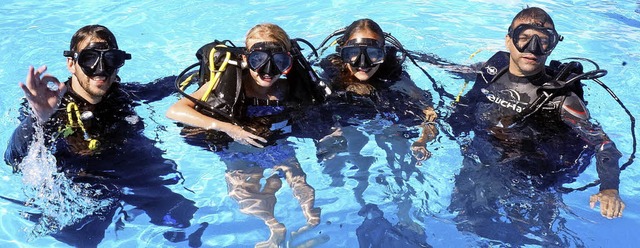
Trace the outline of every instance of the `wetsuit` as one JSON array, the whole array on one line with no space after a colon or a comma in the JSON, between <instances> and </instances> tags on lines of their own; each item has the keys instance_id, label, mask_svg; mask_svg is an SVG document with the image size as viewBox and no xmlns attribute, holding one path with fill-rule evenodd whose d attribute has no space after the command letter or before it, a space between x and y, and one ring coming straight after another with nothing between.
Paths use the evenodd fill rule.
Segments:
<instances>
[{"instance_id":1,"label":"wetsuit","mask_svg":"<svg viewBox=\"0 0 640 248\"><path fill-rule=\"evenodd\" d=\"M286 135L290 135L292 131L291 118L286 106L269 106L258 103L258 99L252 98L250 99L245 99L244 123L246 123L245 128L258 135L266 138L268 142L264 148L256 148L251 146L241 145L237 145L230 149L225 149L217 153L227 165L228 170L234 170L257 166L263 168L270 168L274 166L279 165L288 159L295 158L295 151L291 144L285 140Z\"/></svg>"},{"instance_id":2,"label":"wetsuit","mask_svg":"<svg viewBox=\"0 0 640 248\"><path fill-rule=\"evenodd\" d=\"M516 246L533 245L546 246L581 246L579 237L565 238L572 233L559 234L553 227L562 220L558 207L562 195L554 190L548 190L573 181L586 168L595 152L597 163L597 171L601 182L600 189L618 189L619 181L618 159L622 156L601 128L589 121L589 116L582 99L582 87L579 82L559 88L550 73L544 72L528 77L518 77L508 73L509 53L498 53L485 64L473 87L456 106L454 112L448 119L454 133L460 137L464 157L462 167L455 177L455 189L448 209L458 214L454 219L459 230L470 231L490 240L490 245L508 244ZM543 94L551 97L541 106L531 106ZM573 245L569 241L579 242Z\"/></svg>"},{"instance_id":3,"label":"wetsuit","mask_svg":"<svg viewBox=\"0 0 640 248\"><path fill-rule=\"evenodd\" d=\"M366 83L371 85L375 90L369 95L360 95L346 90L349 83L344 81L343 66L337 54L332 54L320 62L325 78L331 79L331 85L335 94L330 96L323 108L342 125L354 125L363 120L371 120L379 116L395 124L401 124L409 127L419 125L425 120L422 111L428 106L433 106L431 94L416 87L409 75L403 70L401 64L385 61L374 75Z\"/></svg>"},{"instance_id":4,"label":"wetsuit","mask_svg":"<svg viewBox=\"0 0 640 248\"><path fill-rule=\"evenodd\" d=\"M144 125L141 119L134 111L135 103L128 92L121 88L120 84L114 83L108 92L98 104L89 104L73 90L69 79L66 83L69 89L63 97L59 109L44 125L46 145L56 158L58 168L74 181L104 186L112 191L106 194L121 200L146 212L153 224L176 227L188 227L196 209L193 202L173 192L165 186L180 183L182 177L174 161L162 158L164 152L155 146L155 141L146 138L142 133ZM51 235L60 240L75 246L96 246L104 236L104 231L109 225L118 207L114 205L104 212L88 216L82 221L72 226L66 227L60 232ZM25 111L21 111L21 123L14 132L5 153L5 161L17 171L19 164L26 155L34 134L34 118ZM67 108L71 104L76 104L80 114L88 117L82 121L89 137L100 141L96 149L89 149L89 142L85 140L83 131L78 125L64 132L69 120ZM76 112L71 110L73 121L77 123ZM127 188L127 194L122 193L123 188ZM123 210L119 214L127 214ZM22 110L26 110L26 103ZM120 223L123 228L125 223Z\"/></svg>"},{"instance_id":5,"label":"wetsuit","mask_svg":"<svg viewBox=\"0 0 640 248\"><path fill-rule=\"evenodd\" d=\"M473 130L475 135L471 148L484 164L504 163L517 164L525 169L538 175L556 172L571 167L584 160L584 155L595 153L597 170L601 183L600 189L618 189L620 172L617 160L622 156L613 143L599 126L590 122L590 117L582 98L582 88L578 82L556 90L549 90L548 84L552 86L554 78L544 72L528 77L518 77L509 73L507 68L502 68L491 80L487 72L490 62L483 69L474 86L456 108L457 113L449 120L456 133ZM524 118L523 113L529 113L527 108L536 108L531 104L543 94L551 94L555 94L540 109Z\"/></svg>"}]
</instances>

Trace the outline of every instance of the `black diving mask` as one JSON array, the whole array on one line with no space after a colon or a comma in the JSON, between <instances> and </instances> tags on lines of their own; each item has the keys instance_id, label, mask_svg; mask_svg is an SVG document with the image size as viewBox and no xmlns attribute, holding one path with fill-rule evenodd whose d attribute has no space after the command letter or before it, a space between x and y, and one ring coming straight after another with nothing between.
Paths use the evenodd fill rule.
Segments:
<instances>
[{"instance_id":1,"label":"black diving mask","mask_svg":"<svg viewBox=\"0 0 640 248\"><path fill-rule=\"evenodd\" d=\"M563 37L558 34L555 29L532 24L522 24L513 29L510 28L508 33L511 38L514 45L519 52L527 52L536 55L549 55L558 43L558 42L563 40Z\"/></svg>"},{"instance_id":2,"label":"black diving mask","mask_svg":"<svg viewBox=\"0 0 640 248\"><path fill-rule=\"evenodd\" d=\"M125 61L131 59L131 55L121 50L110 48L108 44L104 42L100 42L96 43L90 43L86 48L79 52L71 51L64 51L64 56L73 58L78 64L85 74L90 77L97 76L103 76L108 77L112 75L116 70L124 65Z\"/></svg>"},{"instance_id":3,"label":"black diving mask","mask_svg":"<svg viewBox=\"0 0 640 248\"><path fill-rule=\"evenodd\" d=\"M363 38L348 40L343 47L339 48L339 52L342 60L348 63L353 67L364 68L370 68L375 66L384 62L385 54L384 46L380 44L376 39Z\"/></svg>"},{"instance_id":4,"label":"black diving mask","mask_svg":"<svg viewBox=\"0 0 640 248\"><path fill-rule=\"evenodd\" d=\"M273 42L257 42L250 49L247 57L248 65L250 69L257 72L262 75L266 74L271 75L287 74L290 70L292 66L292 58L289 52L282 46Z\"/></svg>"}]
</instances>

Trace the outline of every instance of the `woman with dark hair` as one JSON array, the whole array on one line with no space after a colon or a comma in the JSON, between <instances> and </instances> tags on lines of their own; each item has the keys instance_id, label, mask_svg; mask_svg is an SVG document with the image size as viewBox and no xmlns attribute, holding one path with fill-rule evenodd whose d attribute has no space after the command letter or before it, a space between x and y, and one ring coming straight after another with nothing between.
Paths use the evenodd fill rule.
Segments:
<instances>
[{"instance_id":1,"label":"woman with dark hair","mask_svg":"<svg viewBox=\"0 0 640 248\"><path fill-rule=\"evenodd\" d=\"M370 19L359 19L344 29L342 36L337 39L337 53L329 55L321 61L320 65L334 92L338 95L348 96L352 100L356 97L361 104L364 96L374 107L376 113L355 113L357 117L372 118L371 114L375 114L381 112L391 112L395 123L407 126L421 125L422 131L418 138L411 147L414 157L420 161L428 159L431 155L426 148L426 143L437 137L438 131L434 124L437 115L432 106L432 98L430 93L419 88L402 69L403 56L407 55L397 40L384 32L376 22ZM387 36L392 40L394 44L386 44ZM397 56L398 52L403 52L402 56ZM413 135L403 133L404 137Z\"/></svg>"}]
</instances>

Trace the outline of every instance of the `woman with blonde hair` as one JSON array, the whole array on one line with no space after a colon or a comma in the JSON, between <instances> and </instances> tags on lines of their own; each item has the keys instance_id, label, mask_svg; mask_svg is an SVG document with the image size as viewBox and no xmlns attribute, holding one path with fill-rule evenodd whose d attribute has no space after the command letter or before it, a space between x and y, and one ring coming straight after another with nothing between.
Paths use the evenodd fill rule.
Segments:
<instances>
[{"instance_id":1,"label":"woman with blonde hair","mask_svg":"<svg viewBox=\"0 0 640 248\"><path fill-rule=\"evenodd\" d=\"M270 239L255 246L276 246L282 243L285 237L285 226L274 217L274 209L276 201L275 192L281 188L281 178L284 177L292 189L294 197L298 200L308 223L297 231L303 231L314 227L320 223L320 209L314 207L315 191L306 181L306 176L296 158L294 149L288 141L282 137L291 133L290 115L293 105L308 102L313 102L317 95L311 94L313 78L306 78L301 75L309 75L304 66L303 56L298 56L299 49L295 40L291 40L285 31L275 24L266 23L257 25L248 31L245 41L247 49L225 48L219 43L211 47L211 55L230 53L236 61L219 62L222 58L217 57L207 66L219 69L203 72L201 67L201 74L209 73L214 76L199 75L202 79L200 88L192 94L188 94L170 107L166 114L169 118L205 132L217 142L225 139L229 142L222 148L218 147L214 149L227 166L226 180L230 197L238 202L241 212L255 216L263 220L271 232ZM260 185L266 170L271 170L271 175ZM208 58L207 49L200 49L204 52L201 58ZM222 75L217 76L213 75L223 70ZM206 94L211 97L203 98Z\"/></svg>"}]
</instances>

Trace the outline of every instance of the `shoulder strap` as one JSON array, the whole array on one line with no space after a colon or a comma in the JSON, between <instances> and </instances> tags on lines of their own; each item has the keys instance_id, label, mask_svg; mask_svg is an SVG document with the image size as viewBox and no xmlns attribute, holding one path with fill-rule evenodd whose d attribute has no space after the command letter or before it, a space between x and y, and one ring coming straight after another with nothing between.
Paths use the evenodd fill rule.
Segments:
<instances>
[{"instance_id":1,"label":"shoulder strap","mask_svg":"<svg viewBox=\"0 0 640 248\"><path fill-rule=\"evenodd\" d=\"M499 51L490 58L483 66L477 76L476 83L481 82L488 84L490 84L507 70L509 65L509 53L504 51Z\"/></svg>"},{"instance_id":2,"label":"shoulder strap","mask_svg":"<svg viewBox=\"0 0 640 248\"><path fill-rule=\"evenodd\" d=\"M302 49L299 44L300 41L308 45L313 51L315 53L315 48L306 40L300 38L291 39L292 48L291 49L291 53L293 60L292 70L290 72L287 76L291 83L290 94L292 99L298 102L305 103L311 103L326 101L327 96L331 94L331 90L325 82L321 80L306 58L301 53Z\"/></svg>"},{"instance_id":3,"label":"shoulder strap","mask_svg":"<svg viewBox=\"0 0 640 248\"><path fill-rule=\"evenodd\" d=\"M181 94L196 104L196 110L206 115L217 117L221 117L235 123L240 112L240 106L239 102L242 84L242 70L240 66L241 56L244 48L236 47L229 41L220 41L216 40L203 46L196 53L196 57L199 62L185 69L176 79L176 87ZM200 87L204 86L207 82L211 82L202 98L197 99L184 92L184 89L195 81ZM199 65L197 72L190 70L195 70ZM225 45L229 42L229 46ZM194 75L197 79L193 79Z\"/></svg>"}]
</instances>

